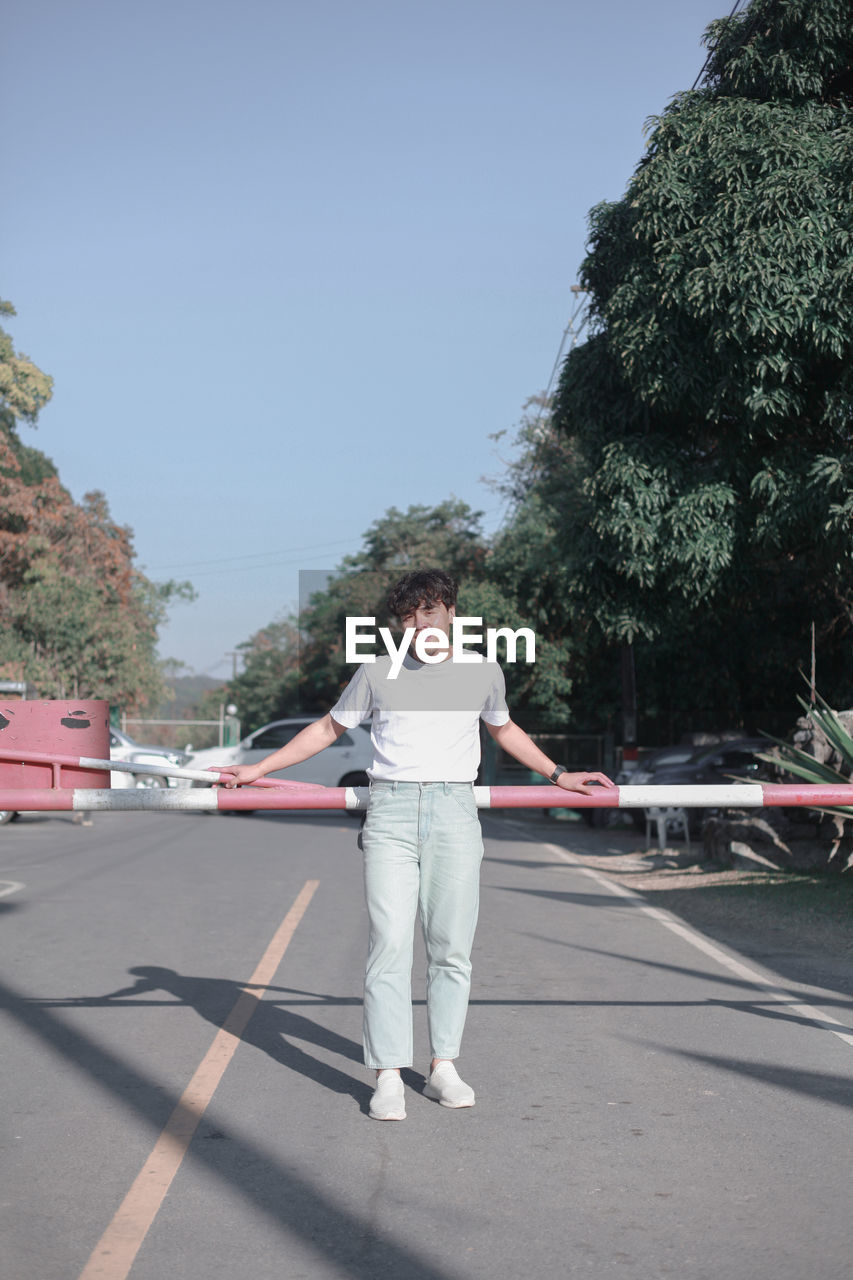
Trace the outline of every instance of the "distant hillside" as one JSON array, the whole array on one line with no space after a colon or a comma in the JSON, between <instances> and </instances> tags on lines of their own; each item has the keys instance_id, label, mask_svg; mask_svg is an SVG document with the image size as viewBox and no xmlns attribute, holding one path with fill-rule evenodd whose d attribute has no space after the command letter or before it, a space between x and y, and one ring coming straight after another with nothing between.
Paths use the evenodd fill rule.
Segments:
<instances>
[{"instance_id":1,"label":"distant hillside","mask_svg":"<svg viewBox=\"0 0 853 1280\"><path fill-rule=\"evenodd\" d=\"M156 715L171 719L183 717L185 711L195 704L205 692L220 687L224 688L224 682L205 675L190 675L177 677L167 681L168 688L175 694L173 699L166 700L157 710Z\"/></svg>"}]
</instances>

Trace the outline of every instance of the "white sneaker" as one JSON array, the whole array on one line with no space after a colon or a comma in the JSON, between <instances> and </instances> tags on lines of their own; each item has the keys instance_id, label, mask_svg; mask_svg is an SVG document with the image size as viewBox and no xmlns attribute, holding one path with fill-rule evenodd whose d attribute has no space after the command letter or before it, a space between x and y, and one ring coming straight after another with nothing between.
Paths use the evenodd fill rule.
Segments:
<instances>
[{"instance_id":1,"label":"white sneaker","mask_svg":"<svg viewBox=\"0 0 853 1280\"><path fill-rule=\"evenodd\" d=\"M437 1101L443 1106L450 1108L461 1108L473 1106L475 1102L475 1094L472 1088L461 1080L452 1061L446 1060L438 1063L428 1078L424 1092L425 1096Z\"/></svg>"},{"instance_id":2,"label":"white sneaker","mask_svg":"<svg viewBox=\"0 0 853 1280\"><path fill-rule=\"evenodd\" d=\"M385 1121L402 1120L406 1118L404 1087L400 1074L392 1069L380 1070L377 1079L377 1085L370 1102L369 1113L371 1118Z\"/></svg>"}]
</instances>

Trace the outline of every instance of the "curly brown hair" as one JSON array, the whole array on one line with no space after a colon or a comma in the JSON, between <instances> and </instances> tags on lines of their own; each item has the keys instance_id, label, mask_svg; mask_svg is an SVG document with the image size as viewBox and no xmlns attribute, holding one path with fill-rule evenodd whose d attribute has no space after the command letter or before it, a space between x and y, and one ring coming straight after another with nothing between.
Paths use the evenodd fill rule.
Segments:
<instances>
[{"instance_id":1,"label":"curly brown hair","mask_svg":"<svg viewBox=\"0 0 853 1280\"><path fill-rule=\"evenodd\" d=\"M442 570L431 569L413 571L405 575L391 590L387 599L387 606L390 614L400 619L410 613L420 605L428 606L440 602L448 608L455 608L457 599L458 585L451 575Z\"/></svg>"}]
</instances>

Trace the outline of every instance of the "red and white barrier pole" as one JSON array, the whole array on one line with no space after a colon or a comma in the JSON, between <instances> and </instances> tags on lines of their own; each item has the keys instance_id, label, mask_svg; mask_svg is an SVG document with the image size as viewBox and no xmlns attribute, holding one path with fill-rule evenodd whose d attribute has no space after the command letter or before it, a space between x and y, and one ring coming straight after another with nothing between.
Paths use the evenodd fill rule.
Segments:
<instances>
[{"instance_id":1,"label":"red and white barrier pole","mask_svg":"<svg viewBox=\"0 0 853 1280\"><path fill-rule=\"evenodd\" d=\"M109 760L108 706L103 700L69 703L57 700L8 704L0 714L0 810L35 811L137 811L366 810L369 788L333 788L269 778L235 789L207 786L122 790L105 788L110 772L119 771L172 778L201 785L219 782L220 772L193 770L175 766ZM696 785L597 787L588 796L549 785L474 787L479 808L597 808L644 809L652 807L699 808L756 808L772 806L827 808L853 805L853 785L731 783L703 786ZM74 748L93 754L72 754Z\"/></svg>"},{"instance_id":2,"label":"red and white barrier pole","mask_svg":"<svg viewBox=\"0 0 853 1280\"><path fill-rule=\"evenodd\" d=\"M0 810L33 811L135 811L364 810L368 805L369 788L334 788L269 778L235 789L209 786L116 790L104 788L111 771L153 775L203 784L219 782L220 772L187 769L169 765L108 760L109 743L108 706L103 700L68 703L57 700L6 703L0 714ZM598 808L643 809L654 807L699 808L755 808L773 806L825 808L853 805L853 785L731 783L705 786L694 785L598 787L588 796L549 785L474 787L479 808ZM92 755L72 754L72 748L92 751Z\"/></svg>"},{"instance_id":3,"label":"red and white barrier pole","mask_svg":"<svg viewBox=\"0 0 853 1280\"><path fill-rule=\"evenodd\" d=\"M99 788L27 787L0 789L0 808L24 811L150 811L359 810L367 809L369 788L333 788L265 778L258 783L233 789L221 787L116 790ZM735 783L720 785L627 786L597 789L589 796L548 785L515 787L474 787L478 808L574 808L643 809L652 807L709 808L816 807L853 806L853 785L828 785ZM196 780L207 782L218 780L217 773L195 771ZM91 768L103 769L104 761L92 761ZM186 776L189 771L168 770L175 776ZM86 768L82 758L75 759L76 768Z\"/></svg>"}]
</instances>

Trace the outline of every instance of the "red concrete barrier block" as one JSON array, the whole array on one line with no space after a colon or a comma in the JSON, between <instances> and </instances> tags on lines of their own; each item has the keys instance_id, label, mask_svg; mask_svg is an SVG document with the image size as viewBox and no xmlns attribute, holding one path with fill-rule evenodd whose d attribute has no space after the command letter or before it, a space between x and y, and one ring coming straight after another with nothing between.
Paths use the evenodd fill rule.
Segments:
<instances>
[{"instance_id":1,"label":"red concrete barrier block","mask_svg":"<svg viewBox=\"0 0 853 1280\"><path fill-rule=\"evenodd\" d=\"M10 754L17 750L42 753L46 756L84 757L102 760L109 759L109 708L106 700L44 700L12 701L0 703L0 789L65 787L102 788L111 786L109 772L83 769L66 764L56 768L49 763L16 761Z\"/></svg>"}]
</instances>

